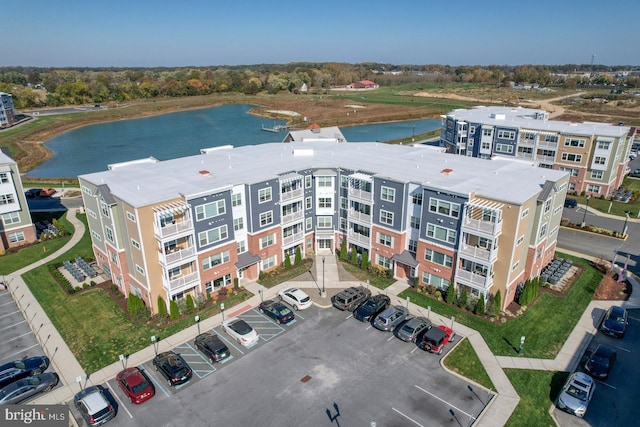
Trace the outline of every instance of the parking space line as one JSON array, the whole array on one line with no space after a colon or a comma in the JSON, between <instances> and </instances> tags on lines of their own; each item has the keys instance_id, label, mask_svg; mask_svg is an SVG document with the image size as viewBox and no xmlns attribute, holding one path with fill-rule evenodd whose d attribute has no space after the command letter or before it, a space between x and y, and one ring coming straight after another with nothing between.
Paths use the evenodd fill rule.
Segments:
<instances>
[{"instance_id":1,"label":"parking space line","mask_svg":"<svg viewBox=\"0 0 640 427\"><path fill-rule=\"evenodd\" d=\"M387 342L389 342L395 338L393 334L387 339Z\"/></svg>"},{"instance_id":2,"label":"parking space line","mask_svg":"<svg viewBox=\"0 0 640 427\"><path fill-rule=\"evenodd\" d=\"M217 334L220 338L220 339L224 341L229 345L239 352L240 354L244 355L245 353L237 347L236 347L232 341L227 338L226 334L223 330L223 333L219 333ZM211 331L218 332L214 330L216 329L212 329L213 330Z\"/></svg>"},{"instance_id":3,"label":"parking space line","mask_svg":"<svg viewBox=\"0 0 640 427\"><path fill-rule=\"evenodd\" d=\"M439 400L447 405L452 408L453 408L463 414L474 420L477 418L471 415L451 404L439 397L423 388L417 385L413 385L417 388L422 391Z\"/></svg>"},{"instance_id":4,"label":"parking space line","mask_svg":"<svg viewBox=\"0 0 640 427\"><path fill-rule=\"evenodd\" d=\"M626 348L625 348L618 346L613 346L613 347L622 351L624 351L629 353L633 352L632 351Z\"/></svg>"},{"instance_id":5,"label":"parking space line","mask_svg":"<svg viewBox=\"0 0 640 427\"><path fill-rule=\"evenodd\" d=\"M636 321L640 321L640 318L637 318L632 316L628 316L628 319L631 319Z\"/></svg>"},{"instance_id":6,"label":"parking space line","mask_svg":"<svg viewBox=\"0 0 640 427\"><path fill-rule=\"evenodd\" d=\"M106 384L107 386L110 390L115 399L117 399L120 405L127 413L131 419L133 419L133 415L131 413L124 404L124 403L118 396L115 391L108 382Z\"/></svg>"},{"instance_id":7,"label":"parking space line","mask_svg":"<svg viewBox=\"0 0 640 427\"><path fill-rule=\"evenodd\" d=\"M26 320L21 320L23 321L18 322L4 328L0 329L0 331L6 330L7 329L14 328L15 326L26 322Z\"/></svg>"},{"instance_id":8,"label":"parking space line","mask_svg":"<svg viewBox=\"0 0 640 427\"><path fill-rule=\"evenodd\" d=\"M394 411L405 418L406 419L412 422L416 425L421 427L425 427L424 426L408 416L395 408L392 407L393 412Z\"/></svg>"},{"instance_id":9,"label":"parking space line","mask_svg":"<svg viewBox=\"0 0 640 427\"><path fill-rule=\"evenodd\" d=\"M296 317L298 317L302 319L303 320L305 320L305 318L297 313L294 313Z\"/></svg>"},{"instance_id":10,"label":"parking space line","mask_svg":"<svg viewBox=\"0 0 640 427\"><path fill-rule=\"evenodd\" d=\"M0 307L3 306L11 304L15 304L13 300L9 300L8 302L0 304Z\"/></svg>"},{"instance_id":11,"label":"parking space line","mask_svg":"<svg viewBox=\"0 0 640 427\"><path fill-rule=\"evenodd\" d=\"M353 313L352 313L345 319L349 319L353 317Z\"/></svg>"},{"instance_id":12,"label":"parking space line","mask_svg":"<svg viewBox=\"0 0 640 427\"><path fill-rule=\"evenodd\" d=\"M601 381L598 380L599 383L612 389L617 390L617 387L616 387L605 382Z\"/></svg>"},{"instance_id":13,"label":"parking space line","mask_svg":"<svg viewBox=\"0 0 640 427\"><path fill-rule=\"evenodd\" d=\"M410 353L411 354L412 354L417 350L420 348L416 346Z\"/></svg>"},{"instance_id":14,"label":"parking space line","mask_svg":"<svg viewBox=\"0 0 640 427\"><path fill-rule=\"evenodd\" d=\"M163 384L156 379L152 374L151 376L149 376L151 379L156 385L156 387L160 388L165 395L167 397L171 396L170 395L167 390L163 387ZM159 373L158 375L160 375Z\"/></svg>"},{"instance_id":15,"label":"parking space line","mask_svg":"<svg viewBox=\"0 0 640 427\"><path fill-rule=\"evenodd\" d=\"M3 341L3 343L7 343L18 339L27 335L29 335L33 333L30 331L28 332L23 334L9 340L5 341Z\"/></svg>"},{"instance_id":16,"label":"parking space line","mask_svg":"<svg viewBox=\"0 0 640 427\"><path fill-rule=\"evenodd\" d=\"M21 312L18 310L16 310L14 311L1 316L0 317L1 318L7 317L13 314Z\"/></svg>"},{"instance_id":17,"label":"parking space line","mask_svg":"<svg viewBox=\"0 0 640 427\"><path fill-rule=\"evenodd\" d=\"M40 345L36 343L37 344L35 344L31 346L13 353L5 356L6 359L10 358L10 356L16 355L24 352L25 351L38 346Z\"/></svg>"}]
</instances>

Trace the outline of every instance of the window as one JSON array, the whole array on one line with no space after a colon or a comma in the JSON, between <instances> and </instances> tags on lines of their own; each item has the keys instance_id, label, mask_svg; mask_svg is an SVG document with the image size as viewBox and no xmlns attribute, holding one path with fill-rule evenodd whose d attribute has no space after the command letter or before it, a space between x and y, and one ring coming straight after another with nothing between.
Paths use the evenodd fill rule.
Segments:
<instances>
[{"instance_id":1,"label":"window","mask_svg":"<svg viewBox=\"0 0 640 427\"><path fill-rule=\"evenodd\" d=\"M342 175L344 176L341 176L341 187L344 188L348 188L348 177L346 175Z\"/></svg>"},{"instance_id":2,"label":"window","mask_svg":"<svg viewBox=\"0 0 640 427\"><path fill-rule=\"evenodd\" d=\"M550 212L549 211L551 207L551 204L552 200L550 199L545 200L544 213Z\"/></svg>"},{"instance_id":3,"label":"window","mask_svg":"<svg viewBox=\"0 0 640 427\"><path fill-rule=\"evenodd\" d=\"M198 221L214 217L220 215L225 214L226 212L225 200L219 200L214 202L210 203L204 205L196 206L195 210L196 214L196 218Z\"/></svg>"},{"instance_id":4,"label":"window","mask_svg":"<svg viewBox=\"0 0 640 427\"><path fill-rule=\"evenodd\" d=\"M408 242L408 248L409 252L411 252L415 254L417 251L417 241L415 240L411 240L411 238Z\"/></svg>"},{"instance_id":5,"label":"window","mask_svg":"<svg viewBox=\"0 0 640 427\"><path fill-rule=\"evenodd\" d=\"M558 227L557 226L555 227L550 231L549 235L552 236L558 231Z\"/></svg>"},{"instance_id":6,"label":"window","mask_svg":"<svg viewBox=\"0 0 640 427\"><path fill-rule=\"evenodd\" d=\"M110 217L109 209L108 205L104 202L101 202L101 211L104 216L108 218L109 217Z\"/></svg>"},{"instance_id":7,"label":"window","mask_svg":"<svg viewBox=\"0 0 640 427\"><path fill-rule=\"evenodd\" d=\"M237 231L244 229L243 219L244 218L240 217L233 220L234 230Z\"/></svg>"},{"instance_id":8,"label":"window","mask_svg":"<svg viewBox=\"0 0 640 427\"><path fill-rule=\"evenodd\" d=\"M260 189L258 193L259 203L264 203L268 201L272 200L272 191L270 187L266 188Z\"/></svg>"},{"instance_id":9,"label":"window","mask_svg":"<svg viewBox=\"0 0 640 427\"><path fill-rule=\"evenodd\" d=\"M514 140L515 138L515 133L516 132L512 131L499 130L497 136L498 139L505 139Z\"/></svg>"},{"instance_id":10,"label":"window","mask_svg":"<svg viewBox=\"0 0 640 427\"><path fill-rule=\"evenodd\" d=\"M313 222L311 217L305 219L305 227L306 231L308 231L312 230Z\"/></svg>"},{"instance_id":11,"label":"window","mask_svg":"<svg viewBox=\"0 0 640 427\"><path fill-rule=\"evenodd\" d=\"M145 271L144 270L140 265L136 264L135 267L136 271L142 275L144 276L145 275Z\"/></svg>"},{"instance_id":12,"label":"window","mask_svg":"<svg viewBox=\"0 0 640 427\"><path fill-rule=\"evenodd\" d=\"M108 240L113 243L115 242L113 231L110 227L106 226L105 227L105 233L107 240Z\"/></svg>"},{"instance_id":13,"label":"window","mask_svg":"<svg viewBox=\"0 0 640 427\"><path fill-rule=\"evenodd\" d=\"M554 209L554 210L553 214L556 215L561 211L562 211L563 207L564 206L560 205L558 206Z\"/></svg>"},{"instance_id":14,"label":"window","mask_svg":"<svg viewBox=\"0 0 640 427\"><path fill-rule=\"evenodd\" d=\"M332 177L317 177L316 180L319 188L320 187L332 187Z\"/></svg>"},{"instance_id":15,"label":"window","mask_svg":"<svg viewBox=\"0 0 640 427\"><path fill-rule=\"evenodd\" d=\"M344 218L340 218L339 221L340 222L339 225L341 231L346 231L347 227L347 220Z\"/></svg>"},{"instance_id":16,"label":"window","mask_svg":"<svg viewBox=\"0 0 640 427\"><path fill-rule=\"evenodd\" d=\"M420 219L419 217L411 216L410 219L410 224L411 228L418 229L420 228Z\"/></svg>"},{"instance_id":17,"label":"window","mask_svg":"<svg viewBox=\"0 0 640 427\"><path fill-rule=\"evenodd\" d=\"M10 233L8 234L8 238L10 243L16 243L20 242L25 241L25 237L24 232L20 231L18 232Z\"/></svg>"},{"instance_id":18,"label":"window","mask_svg":"<svg viewBox=\"0 0 640 427\"><path fill-rule=\"evenodd\" d=\"M452 267L453 261L453 257L430 249L425 249L425 260L447 267Z\"/></svg>"},{"instance_id":19,"label":"window","mask_svg":"<svg viewBox=\"0 0 640 427\"><path fill-rule=\"evenodd\" d=\"M599 185L593 185L591 184L587 186L587 192L599 194L601 191L601 186Z\"/></svg>"},{"instance_id":20,"label":"window","mask_svg":"<svg viewBox=\"0 0 640 427\"><path fill-rule=\"evenodd\" d=\"M605 165L606 163L607 158L602 156L595 156L594 161L595 164L600 165Z\"/></svg>"},{"instance_id":21,"label":"window","mask_svg":"<svg viewBox=\"0 0 640 427\"><path fill-rule=\"evenodd\" d=\"M582 155L578 154L568 153L562 153L562 160L566 161L577 162L581 162L582 158Z\"/></svg>"},{"instance_id":22,"label":"window","mask_svg":"<svg viewBox=\"0 0 640 427\"><path fill-rule=\"evenodd\" d=\"M381 199L385 201L392 202L396 201L395 200L395 189L383 186L381 188Z\"/></svg>"},{"instance_id":23,"label":"window","mask_svg":"<svg viewBox=\"0 0 640 427\"><path fill-rule=\"evenodd\" d=\"M593 170L591 172L591 178L594 179L599 179L599 180L603 179L603 171L599 171Z\"/></svg>"},{"instance_id":24,"label":"window","mask_svg":"<svg viewBox=\"0 0 640 427\"><path fill-rule=\"evenodd\" d=\"M393 225L393 214L394 213L383 210L381 210L380 213L380 222L384 224Z\"/></svg>"},{"instance_id":25,"label":"window","mask_svg":"<svg viewBox=\"0 0 640 427\"><path fill-rule=\"evenodd\" d=\"M345 197L340 197L340 205L341 209L348 209L348 199Z\"/></svg>"},{"instance_id":26,"label":"window","mask_svg":"<svg viewBox=\"0 0 640 427\"><path fill-rule=\"evenodd\" d=\"M609 150L610 144L612 143L605 141L597 141L597 148L600 149L605 150Z\"/></svg>"},{"instance_id":27,"label":"window","mask_svg":"<svg viewBox=\"0 0 640 427\"><path fill-rule=\"evenodd\" d=\"M517 240L516 246L521 245L524 240L524 236L520 236Z\"/></svg>"},{"instance_id":28,"label":"window","mask_svg":"<svg viewBox=\"0 0 640 427\"><path fill-rule=\"evenodd\" d=\"M272 268L276 265L276 256L274 255L262 261L262 270L266 270Z\"/></svg>"},{"instance_id":29,"label":"window","mask_svg":"<svg viewBox=\"0 0 640 427\"><path fill-rule=\"evenodd\" d=\"M140 250L140 246L139 242L135 241L137 240L131 239L131 243L132 247L136 248L136 249Z\"/></svg>"},{"instance_id":30,"label":"window","mask_svg":"<svg viewBox=\"0 0 640 427\"><path fill-rule=\"evenodd\" d=\"M539 236L537 237L542 238L544 236L545 236L547 228L547 223L543 224L540 230Z\"/></svg>"},{"instance_id":31,"label":"window","mask_svg":"<svg viewBox=\"0 0 640 427\"><path fill-rule=\"evenodd\" d=\"M241 206L242 204L242 194L240 193L235 193L231 195L231 199L232 207Z\"/></svg>"},{"instance_id":32,"label":"window","mask_svg":"<svg viewBox=\"0 0 640 427\"><path fill-rule=\"evenodd\" d=\"M433 198L430 199L429 210L432 212L451 217L455 218L459 217L460 206L461 205Z\"/></svg>"},{"instance_id":33,"label":"window","mask_svg":"<svg viewBox=\"0 0 640 427\"><path fill-rule=\"evenodd\" d=\"M222 252L203 259L203 270L207 270L223 263L229 262L230 257L229 255L229 251L224 251Z\"/></svg>"},{"instance_id":34,"label":"window","mask_svg":"<svg viewBox=\"0 0 640 427\"><path fill-rule=\"evenodd\" d=\"M483 136L492 136L493 132L493 129L491 128L486 128L484 129L483 130Z\"/></svg>"},{"instance_id":35,"label":"window","mask_svg":"<svg viewBox=\"0 0 640 427\"><path fill-rule=\"evenodd\" d=\"M558 136L556 135L544 135L544 139L543 137L544 142L557 143L558 139Z\"/></svg>"},{"instance_id":36,"label":"window","mask_svg":"<svg viewBox=\"0 0 640 427\"><path fill-rule=\"evenodd\" d=\"M198 236L200 246L204 246L218 242L227 238L228 236L228 232L227 225L225 225L203 232L199 233Z\"/></svg>"},{"instance_id":37,"label":"window","mask_svg":"<svg viewBox=\"0 0 640 427\"><path fill-rule=\"evenodd\" d=\"M491 146L490 142L485 142L487 141L481 143L481 149L486 150L490 150Z\"/></svg>"},{"instance_id":38,"label":"window","mask_svg":"<svg viewBox=\"0 0 640 427\"><path fill-rule=\"evenodd\" d=\"M227 274L222 277L205 283L205 289L207 294L213 292L220 290L223 287L231 284L231 274Z\"/></svg>"},{"instance_id":39,"label":"window","mask_svg":"<svg viewBox=\"0 0 640 427\"><path fill-rule=\"evenodd\" d=\"M270 224L273 223L273 211L269 211L267 212L261 213L259 217L261 226L265 226Z\"/></svg>"},{"instance_id":40,"label":"window","mask_svg":"<svg viewBox=\"0 0 640 427\"><path fill-rule=\"evenodd\" d=\"M119 263L118 258L118 254L113 252L110 252L110 258L112 263L116 265L120 264Z\"/></svg>"},{"instance_id":41,"label":"window","mask_svg":"<svg viewBox=\"0 0 640 427\"><path fill-rule=\"evenodd\" d=\"M417 193L412 196L412 203L418 205L422 205L423 195L422 193Z\"/></svg>"},{"instance_id":42,"label":"window","mask_svg":"<svg viewBox=\"0 0 640 427\"><path fill-rule=\"evenodd\" d=\"M6 214L2 215L3 223L6 225L17 223L21 222L20 221L19 213L17 212L13 212Z\"/></svg>"},{"instance_id":43,"label":"window","mask_svg":"<svg viewBox=\"0 0 640 427\"><path fill-rule=\"evenodd\" d=\"M583 148L585 145L586 140L584 139L569 138L565 138L564 146L565 145L566 146Z\"/></svg>"},{"instance_id":44,"label":"window","mask_svg":"<svg viewBox=\"0 0 640 427\"><path fill-rule=\"evenodd\" d=\"M535 142L535 134L533 133L527 132L523 132L521 135L521 139L524 141L531 142Z\"/></svg>"},{"instance_id":45,"label":"window","mask_svg":"<svg viewBox=\"0 0 640 427\"><path fill-rule=\"evenodd\" d=\"M422 276L422 282L426 284L432 285L442 290L446 289L450 286L450 281L446 279L425 272Z\"/></svg>"},{"instance_id":46,"label":"window","mask_svg":"<svg viewBox=\"0 0 640 427\"><path fill-rule=\"evenodd\" d=\"M378 243L386 246L391 247L393 246L393 240L392 236L382 233L378 233Z\"/></svg>"},{"instance_id":47,"label":"window","mask_svg":"<svg viewBox=\"0 0 640 427\"><path fill-rule=\"evenodd\" d=\"M93 195L92 191L88 188L84 186L82 186L82 191L86 194L90 196L94 196Z\"/></svg>"},{"instance_id":48,"label":"window","mask_svg":"<svg viewBox=\"0 0 640 427\"><path fill-rule=\"evenodd\" d=\"M311 188L312 184L312 176L310 175L306 175L304 179L305 181L305 188Z\"/></svg>"},{"instance_id":49,"label":"window","mask_svg":"<svg viewBox=\"0 0 640 427\"><path fill-rule=\"evenodd\" d=\"M450 243L455 243L457 234L455 230L453 230L443 227L432 224L427 224L427 236L434 238L434 239Z\"/></svg>"},{"instance_id":50,"label":"window","mask_svg":"<svg viewBox=\"0 0 640 427\"><path fill-rule=\"evenodd\" d=\"M311 197L307 197L305 200L305 207L308 211L309 210L312 208L312 199Z\"/></svg>"},{"instance_id":51,"label":"window","mask_svg":"<svg viewBox=\"0 0 640 427\"><path fill-rule=\"evenodd\" d=\"M236 250L238 254L243 253L246 251L246 242L243 240L236 242Z\"/></svg>"},{"instance_id":52,"label":"window","mask_svg":"<svg viewBox=\"0 0 640 427\"><path fill-rule=\"evenodd\" d=\"M319 197L319 202L318 207L321 208L331 208L332 206L332 198L327 198L321 197L320 199Z\"/></svg>"},{"instance_id":53,"label":"window","mask_svg":"<svg viewBox=\"0 0 640 427\"><path fill-rule=\"evenodd\" d=\"M97 219L97 214L92 210L87 208L86 211L86 212L91 218L96 219Z\"/></svg>"},{"instance_id":54,"label":"window","mask_svg":"<svg viewBox=\"0 0 640 427\"><path fill-rule=\"evenodd\" d=\"M380 266L384 268L389 269L391 268L391 259L381 255L377 255L376 257L377 259L376 263Z\"/></svg>"},{"instance_id":55,"label":"window","mask_svg":"<svg viewBox=\"0 0 640 427\"><path fill-rule=\"evenodd\" d=\"M274 244L275 242L275 232L274 234L270 234L261 238L260 239L260 248L262 249L266 247L268 247Z\"/></svg>"},{"instance_id":56,"label":"window","mask_svg":"<svg viewBox=\"0 0 640 427\"><path fill-rule=\"evenodd\" d=\"M476 127L474 126L470 126L469 129L469 134L474 135L475 133L475 131Z\"/></svg>"},{"instance_id":57,"label":"window","mask_svg":"<svg viewBox=\"0 0 640 427\"><path fill-rule=\"evenodd\" d=\"M519 261L517 261L514 265L513 263L512 270L513 271L517 269L519 265Z\"/></svg>"},{"instance_id":58,"label":"window","mask_svg":"<svg viewBox=\"0 0 640 427\"><path fill-rule=\"evenodd\" d=\"M513 146L508 144L503 144L497 143L495 147L495 152L500 153L504 153L509 154L513 153Z\"/></svg>"},{"instance_id":59,"label":"window","mask_svg":"<svg viewBox=\"0 0 640 427\"><path fill-rule=\"evenodd\" d=\"M98 241L101 242L103 237L94 230L92 230L91 233L93 238Z\"/></svg>"},{"instance_id":60,"label":"window","mask_svg":"<svg viewBox=\"0 0 640 427\"><path fill-rule=\"evenodd\" d=\"M318 219L318 228L325 229L332 228L332 217L330 216L319 216Z\"/></svg>"},{"instance_id":61,"label":"window","mask_svg":"<svg viewBox=\"0 0 640 427\"><path fill-rule=\"evenodd\" d=\"M577 177L579 172L579 170L577 169L568 168L564 167L560 167L561 172L562 171L569 172L570 174L570 176Z\"/></svg>"}]
</instances>

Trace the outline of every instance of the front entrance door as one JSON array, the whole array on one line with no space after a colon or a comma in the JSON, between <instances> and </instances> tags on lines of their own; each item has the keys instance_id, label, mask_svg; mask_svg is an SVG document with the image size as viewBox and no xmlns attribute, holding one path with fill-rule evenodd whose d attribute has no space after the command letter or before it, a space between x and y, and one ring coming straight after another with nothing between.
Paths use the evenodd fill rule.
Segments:
<instances>
[{"instance_id":1,"label":"front entrance door","mask_svg":"<svg viewBox=\"0 0 640 427\"><path fill-rule=\"evenodd\" d=\"M332 247L332 239L319 239L318 242L318 248L321 249L331 249Z\"/></svg>"}]
</instances>

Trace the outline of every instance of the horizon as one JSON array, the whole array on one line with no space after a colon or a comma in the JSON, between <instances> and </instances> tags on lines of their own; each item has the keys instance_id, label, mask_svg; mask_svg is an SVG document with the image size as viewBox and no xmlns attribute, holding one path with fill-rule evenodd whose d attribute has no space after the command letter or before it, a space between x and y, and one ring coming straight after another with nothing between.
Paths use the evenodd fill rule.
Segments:
<instances>
[{"instance_id":1,"label":"horizon","mask_svg":"<svg viewBox=\"0 0 640 427\"><path fill-rule=\"evenodd\" d=\"M6 19L2 24L7 40L0 47L0 66L11 67L74 68L143 68L212 67L298 63L370 63L402 65L435 64L454 66L589 64L604 66L640 66L640 32L636 30L635 18L640 13L640 3L616 1L606 9L618 12L612 25L601 24L603 11L595 7L585 7L584 3L540 1L534 8L501 0L492 1L491 8L483 8L469 0L462 0L450 8L406 1L396 2L391 6L379 0L343 4L335 0L327 0L320 8L306 9L293 0L283 0L267 5L251 1L223 4L197 0L181 8L165 0L159 0L152 5L115 0L107 6L90 3L69 1L64 9L49 1L33 0L27 5L10 1L3 9Z\"/></svg>"}]
</instances>

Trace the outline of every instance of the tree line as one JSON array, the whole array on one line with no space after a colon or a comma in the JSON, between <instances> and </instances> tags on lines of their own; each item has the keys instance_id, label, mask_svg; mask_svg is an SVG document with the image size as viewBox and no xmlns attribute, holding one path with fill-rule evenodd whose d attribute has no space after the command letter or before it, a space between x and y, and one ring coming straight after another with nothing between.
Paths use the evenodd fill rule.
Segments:
<instances>
[{"instance_id":1,"label":"tree line","mask_svg":"<svg viewBox=\"0 0 640 427\"><path fill-rule=\"evenodd\" d=\"M331 87L345 86L355 81L369 79L383 86L395 86L417 83L430 83L444 86L449 84L466 83L505 85L508 81L536 83L542 86L555 85L578 86L588 84L610 84L616 81L611 68L597 65L566 65L554 66L540 65L496 66L401 65L370 63L353 64L337 63L313 63L301 62L285 64L263 64L240 66L166 68L55 68L33 67L0 67L0 91L11 93L16 109L40 107L115 102L125 102L138 99L150 99L164 97L179 97L231 92L253 95L262 92L273 94L285 91L295 93L304 85L312 92L321 92ZM555 74L576 72L591 73L591 75L564 79ZM626 79L625 83L636 87L639 82L637 77ZM628 70L632 67L617 67Z\"/></svg>"}]
</instances>

